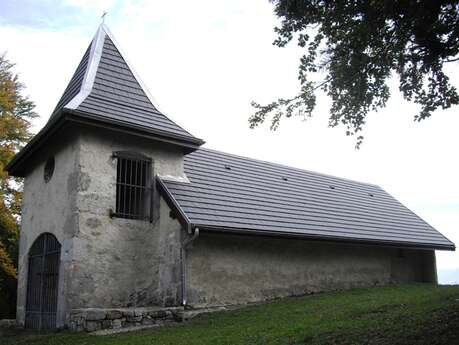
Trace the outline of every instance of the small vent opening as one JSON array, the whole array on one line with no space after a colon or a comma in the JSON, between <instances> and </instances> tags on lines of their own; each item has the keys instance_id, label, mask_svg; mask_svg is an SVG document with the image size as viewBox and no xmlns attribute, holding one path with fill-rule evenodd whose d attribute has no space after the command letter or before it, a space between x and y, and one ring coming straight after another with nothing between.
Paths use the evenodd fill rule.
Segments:
<instances>
[{"instance_id":1,"label":"small vent opening","mask_svg":"<svg viewBox=\"0 0 459 345\"><path fill-rule=\"evenodd\" d=\"M331 185L328 187L331 189L335 189L335 186Z\"/></svg>"},{"instance_id":2,"label":"small vent opening","mask_svg":"<svg viewBox=\"0 0 459 345\"><path fill-rule=\"evenodd\" d=\"M282 177L283 182L284 181L288 181L288 178L286 177Z\"/></svg>"},{"instance_id":3,"label":"small vent opening","mask_svg":"<svg viewBox=\"0 0 459 345\"><path fill-rule=\"evenodd\" d=\"M45 183L48 183L51 179L53 175L55 167L55 161L54 157L50 157L46 162L45 164L44 171L44 179Z\"/></svg>"},{"instance_id":4,"label":"small vent opening","mask_svg":"<svg viewBox=\"0 0 459 345\"><path fill-rule=\"evenodd\" d=\"M374 194L373 193L369 193L367 194L371 197L374 197Z\"/></svg>"},{"instance_id":5,"label":"small vent opening","mask_svg":"<svg viewBox=\"0 0 459 345\"><path fill-rule=\"evenodd\" d=\"M231 166L229 165L224 165L224 168L227 170L231 170Z\"/></svg>"}]
</instances>

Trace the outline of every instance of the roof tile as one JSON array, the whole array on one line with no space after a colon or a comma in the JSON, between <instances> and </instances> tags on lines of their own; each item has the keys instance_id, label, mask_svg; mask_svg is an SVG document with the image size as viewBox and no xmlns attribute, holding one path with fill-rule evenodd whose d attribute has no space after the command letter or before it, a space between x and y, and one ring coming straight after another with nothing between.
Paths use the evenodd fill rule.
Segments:
<instances>
[{"instance_id":1,"label":"roof tile","mask_svg":"<svg viewBox=\"0 0 459 345\"><path fill-rule=\"evenodd\" d=\"M199 149L185 157L185 172L191 183L162 180L169 193L176 201L193 226L208 228L266 232L282 235L297 235L313 238L366 242L386 243L427 248L454 249L454 244L415 214L378 186L340 178L206 149Z\"/></svg>"},{"instance_id":2,"label":"roof tile","mask_svg":"<svg viewBox=\"0 0 459 345\"><path fill-rule=\"evenodd\" d=\"M112 39L111 35L106 27L102 25L88 48L64 93L57 105L53 115L57 114L62 109L69 109L100 117L108 121L113 120L122 125L129 127L144 128L166 136L170 135L174 137L200 145L203 141L195 137L162 113L152 102L147 92L143 87L137 75L132 70ZM90 92L85 94L84 87L90 88ZM96 70L89 70L93 64ZM79 97L80 101L73 101ZM100 48L100 52L94 52Z\"/></svg>"}]
</instances>

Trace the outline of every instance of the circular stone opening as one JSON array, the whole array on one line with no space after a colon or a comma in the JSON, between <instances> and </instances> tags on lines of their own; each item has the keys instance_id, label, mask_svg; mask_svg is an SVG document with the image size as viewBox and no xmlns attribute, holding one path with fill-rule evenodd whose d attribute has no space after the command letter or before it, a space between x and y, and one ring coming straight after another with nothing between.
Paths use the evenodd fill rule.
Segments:
<instances>
[{"instance_id":1,"label":"circular stone opening","mask_svg":"<svg viewBox=\"0 0 459 345\"><path fill-rule=\"evenodd\" d=\"M49 182L53 175L54 170L55 166L55 162L54 157L52 157L47 160L47 161L44 168L44 180L46 183Z\"/></svg>"}]
</instances>

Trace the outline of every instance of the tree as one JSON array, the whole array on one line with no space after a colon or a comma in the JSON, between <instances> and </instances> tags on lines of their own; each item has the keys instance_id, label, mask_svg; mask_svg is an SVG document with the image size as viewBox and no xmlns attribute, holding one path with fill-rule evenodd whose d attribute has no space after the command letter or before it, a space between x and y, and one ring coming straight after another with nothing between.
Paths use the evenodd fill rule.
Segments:
<instances>
[{"instance_id":1,"label":"tree","mask_svg":"<svg viewBox=\"0 0 459 345\"><path fill-rule=\"evenodd\" d=\"M16 282L20 215L22 192L22 180L8 175L4 168L14 155L32 136L30 130L31 120L38 115L34 112L35 104L23 95L24 85L19 81L18 76L13 70L14 66L3 53L0 57L0 184L0 318L11 317L15 315L16 293Z\"/></svg>"},{"instance_id":2,"label":"tree","mask_svg":"<svg viewBox=\"0 0 459 345\"><path fill-rule=\"evenodd\" d=\"M361 144L363 137L360 133L368 113L384 107L390 96L388 81L395 74L399 79L399 89L405 99L420 105L420 111L413 119L420 121L431 116L436 109L446 109L459 103L459 95L443 69L446 64L459 60L459 1L425 0L355 0L337 1L273 0L276 15L281 19L281 24L274 29L277 35L274 45L284 47L294 39L305 52L300 61L298 78L301 86L298 94L291 98L278 100L266 105L251 102L255 113L248 119L252 129L270 117L272 130L276 130L282 117L301 116L305 118L310 117L316 104L316 91L321 90L331 98L332 103L330 111L329 126L334 127L341 124L347 127L346 135L360 134L357 138L357 147Z\"/></svg>"}]
</instances>

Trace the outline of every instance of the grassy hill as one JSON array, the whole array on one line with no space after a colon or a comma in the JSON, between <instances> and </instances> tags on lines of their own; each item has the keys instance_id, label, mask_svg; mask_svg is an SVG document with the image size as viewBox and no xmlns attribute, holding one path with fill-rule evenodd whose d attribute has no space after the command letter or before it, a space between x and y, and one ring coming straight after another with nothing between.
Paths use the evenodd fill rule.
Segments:
<instances>
[{"instance_id":1,"label":"grassy hill","mask_svg":"<svg viewBox=\"0 0 459 345\"><path fill-rule=\"evenodd\" d=\"M215 313L199 317L191 321L159 328L107 336L99 336L77 333L62 332L45 335L37 335L22 333L0 337L0 343L4 345L37 344L88 344L170 345L193 344L199 345L216 344L380 344L459 344L459 286L437 286L418 284L366 289L358 289L347 291L283 299L268 304L251 306L236 311Z\"/></svg>"}]
</instances>

